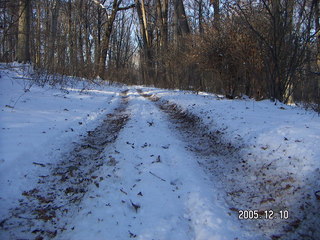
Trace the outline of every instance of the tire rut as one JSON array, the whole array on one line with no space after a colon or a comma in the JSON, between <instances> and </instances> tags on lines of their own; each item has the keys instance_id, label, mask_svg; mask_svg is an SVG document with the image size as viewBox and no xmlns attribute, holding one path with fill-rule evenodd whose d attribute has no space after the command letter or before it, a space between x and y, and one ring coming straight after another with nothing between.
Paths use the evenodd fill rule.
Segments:
<instances>
[{"instance_id":1,"label":"tire rut","mask_svg":"<svg viewBox=\"0 0 320 240\"><path fill-rule=\"evenodd\" d=\"M49 166L51 174L46 176L40 176L37 184L33 189L22 192L23 198L19 199L19 206L10 210L10 216L0 222L1 231L8 239L50 239L55 237L58 233L63 231L67 220L77 211L82 199L91 186L99 187L99 182L103 180L102 176L98 179L94 174L105 162L104 158L102 154L107 146L115 142L119 133L124 127L131 116L127 111L128 101L127 90L120 93L121 101L112 113L107 114L105 120L92 131L88 131L86 136L78 143L76 143L72 151L64 156L62 161L55 165Z\"/></svg>"},{"instance_id":2,"label":"tire rut","mask_svg":"<svg viewBox=\"0 0 320 240\"><path fill-rule=\"evenodd\" d=\"M138 93L142 96L148 99L153 102L164 112L169 116L169 120L173 123L175 128L183 135L184 139L188 141L188 150L196 153L202 156L224 156L233 157L237 156L241 146L235 146L229 142L223 141L222 136L223 133L219 131L210 131L208 126L202 123L201 118L183 109L179 106L166 100L163 100L159 97L155 95L145 94L141 89L137 89Z\"/></svg>"}]
</instances>

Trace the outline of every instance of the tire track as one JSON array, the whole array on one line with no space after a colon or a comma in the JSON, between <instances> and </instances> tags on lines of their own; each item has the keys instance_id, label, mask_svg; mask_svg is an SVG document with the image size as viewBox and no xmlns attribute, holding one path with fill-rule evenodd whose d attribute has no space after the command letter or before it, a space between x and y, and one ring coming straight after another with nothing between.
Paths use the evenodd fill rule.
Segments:
<instances>
[{"instance_id":1,"label":"tire track","mask_svg":"<svg viewBox=\"0 0 320 240\"><path fill-rule=\"evenodd\" d=\"M123 129L131 115L127 112L128 101L127 90L121 93L121 100L119 104L112 113L107 114L101 124L92 131L88 131L86 136L80 142L76 144L72 151L62 158L64 159L55 166L49 166L51 174L46 176L40 176L38 183L33 189L22 192L23 198L19 200L19 206L10 210L10 215L7 219L0 220L0 225L1 229L0 234L4 239L50 239L55 237L57 233L63 231L68 219L79 210L79 205L87 191L93 186L99 187L99 183L103 178L97 178L94 174L105 162L104 158L102 153L107 146L115 142L121 129Z\"/></svg>"},{"instance_id":2,"label":"tire track","mask_svg":"<svg viewBox=\"0 0 320 240\"><path fill-rule=\"evenodd\" d=\"M155 95L145 94L141 89L137 89L138 93L142 96L148 99L153 102L164 112L169 116L169 120L173 123L175 127L188 143L188 150L196 153L202 156L219 156L232 157L234 158L239 155L239 151L241 148L241 146L235 146L230 143L223 140L222 137L223 133L219 131L214 132L209 130L209 127L202 123L201 118L183 109L176 104L162 99Z\"/></svg>"}]
</instances>

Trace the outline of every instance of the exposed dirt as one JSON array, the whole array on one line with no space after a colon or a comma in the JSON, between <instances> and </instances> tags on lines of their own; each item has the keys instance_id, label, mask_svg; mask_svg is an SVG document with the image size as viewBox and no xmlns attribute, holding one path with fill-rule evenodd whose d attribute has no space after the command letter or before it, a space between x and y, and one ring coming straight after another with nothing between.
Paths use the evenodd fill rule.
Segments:
<instances>
[{"instance_id":1,"label":"exposed dirt","mask_svg":"<svg viewBox=\"0 0 320 240\"><path fill-rule=\"evenodd\" d=\"M94 174L105 162L102 154L105 148L116 140L119 133L126 124L130 116L126 111L128 101L127 90L121 93L122 98L120 104L112 113L108 114L101 124L92 131L88 131L86 136L76 144L72 151L65 156L57 165L51 167L51 174L46 176L41 176L36 187L22 193L23 198L19 199L19 206L11 210L11 217L1 221L1 229L10 233L10 239L30 239L30 236L36 240L54 238L58 232L63 231L66 223L64 219L68 219L77 209L83 197L91 186L99 187L99 183L103 178L99 178Z\"/></svg>"},{"instance_id":2,"label":"exposed dirt","mask_svg":"<svg viewBox=\"0 0 320 240\"><path fill-rule=\"evenodd\" d=\"M251 165L249 159L256 156L248 156L242 149L246 149L246 145L240 139L236 144L230 142L224 137L224 133L218 130L213 131L201 121L199 117L182 108L176 104L162 99L156 95L146 94L140 89L138 89L139 94L153 102L164 112L168 115L168 119L188 146L188 149L200 156L198 162L205 170L215 183L215 187L221 188L225 195L223 196L230 207L229 215L233 215L237 218L239 214L239 210L257 210L261 219L251 220L243 220L243 227L250 226L251 231L259 231L268 239L320 239L320 232L317 228L319 221L319 213L320 209L319 204L312 195L312 181L305 182L295 178L293 174L284 170L278 171L273 165L274 159L257 159L262 163L257 165ZM265 212L270 210L274 211L273 217L277 217L277 219L269 220L265 219ZM288 210L289 214L288 219L280 219L279 212ZM299 201L295 202L298 197Z\"/></svg>"}]
</instances>

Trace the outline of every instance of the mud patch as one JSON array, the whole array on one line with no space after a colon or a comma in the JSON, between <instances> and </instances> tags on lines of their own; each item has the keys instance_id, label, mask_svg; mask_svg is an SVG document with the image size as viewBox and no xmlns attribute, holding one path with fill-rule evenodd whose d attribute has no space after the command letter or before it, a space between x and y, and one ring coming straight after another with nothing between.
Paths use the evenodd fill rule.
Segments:
<instances>
[{"instance_id":1,"label":"mud patch","mask_svg":"<svg viewBox=\"0 0 320 240\"><path fill-rule=\"evenodd\" d=\"M112 113L108 114L101 124L92 131L88 131L86 136L80 142L75 144L75 146L71 152L63 156L63 160L56 165L51 167L50 175L40 177L36 186L30 190L24 191L17 207L10 210L10 217L1 220L1 235L9 239L50 239L55 237L58 233L63 231L66 224L66 220L78 211L79 205L84 196L90 187L99 187L99 183L104 178L98 178L94 174L100 167L106 163L102 153L107 146L115 142L120 131L126 124L130 116L126 110L128 103L127 90L121 93L121 101Z\"/></svg>"}]
</instances>

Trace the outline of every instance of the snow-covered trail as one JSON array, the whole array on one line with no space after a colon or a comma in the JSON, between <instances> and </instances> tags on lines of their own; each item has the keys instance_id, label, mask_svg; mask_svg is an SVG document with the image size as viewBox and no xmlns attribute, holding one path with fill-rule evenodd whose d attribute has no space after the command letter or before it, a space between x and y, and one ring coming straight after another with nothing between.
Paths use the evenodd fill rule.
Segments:
<instances>
[{"instance_id":1,"label":"snow-covered trail","mask_svg":"<svg viewBox=\"0 0 320 240\"><path fill-rule=\"evenodd\" d=\"M314 112L281 104L275 105L267 100L259 102L249 99L227 100L222 97L207 93L196 94L187 91L147 88L138 85L139 91L132 87L128 93L125 86L87 86L82 82L73 82L61 89L36 86L24 79L20 71L2 71L0 98L1 105L0 118L1 127L0 150L0 239L150 239L320 239L319 222L319 168L319 144L320 128L319 119ZM239 210L259 210L260 219L238 221ZM274 211L277 218L264 219L265 210ZM285 210L290 216L282 220L278 212Z\"/></svg>"},{"instance_id":2,"label":"snow-covered trail","mask_svg":"<svg viewBox=\"0 0 320 240\"><path fill-rule=\"evenodd\" d=\"M185 149L186 145L172 132L166 115L157 108L153 103L132 90L128 93L129 97L129 110L131 117L125 127L120 133L115 144L106 148L104 153L106 164L96 173L97 177L104 180L99 182L99 187L94 188L87 194L81 205L81 209L68 224L65 231L58 235L57 239L180 239L249 239L241 236L239 223L227 214L227 207L215 189L214 183L207 179L206 175L198 165L196 157Z\"/></svg>"}]
</instances>

